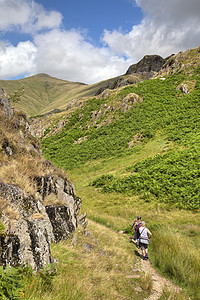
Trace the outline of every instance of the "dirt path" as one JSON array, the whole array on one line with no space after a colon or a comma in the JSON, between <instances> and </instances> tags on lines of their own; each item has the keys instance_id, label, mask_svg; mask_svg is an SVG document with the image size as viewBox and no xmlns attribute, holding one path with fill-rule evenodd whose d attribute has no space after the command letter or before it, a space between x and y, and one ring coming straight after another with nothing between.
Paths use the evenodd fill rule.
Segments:
<instances>
[{"instance_id":1,"label":"dirt path","mask_svg":"<svg viewBox=\"0 0 200 300\"><path fill-rule=\"evenodd\" d=\"M162 294L163 289L166 288L172 292L172 293L176 293L182 290L181 289L181 288L174 285L172 282L161 275L154 269L150 261L151 260L145 260L141 259L142 255L142 251L138 249L136 250L135 251L136 256L137 254L138 260L135 267L137 267L147 275L149 275L150 273L152 280L152 292L149 297L144 299L145 300L158 300ZM134 243L132 237L129 237L132 242Z\"/></svg>"}]
</instances>

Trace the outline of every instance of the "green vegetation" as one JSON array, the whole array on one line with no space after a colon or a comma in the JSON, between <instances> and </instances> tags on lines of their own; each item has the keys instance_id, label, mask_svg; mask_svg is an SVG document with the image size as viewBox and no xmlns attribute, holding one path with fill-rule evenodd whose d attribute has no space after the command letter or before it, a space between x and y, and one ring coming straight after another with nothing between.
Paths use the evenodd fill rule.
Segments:
<instances>
[{"instance_id":1,"label":"green vegetation","mask_svg":"<svg viewBox=\"0 0 200 300\"><path fill-rule=\"evenodd\" d=\"M19 299L24 296L24 285L22 281L22 276L19 269L17 269L7 266L4 270L2 265L1 267L0 265L0 297L2 300L11 299Z\"/></svg>"},{"instance_id":2,"label":"green vegetation","mask_svg":"<svg viewBox=\"0 0 200 300\"><path fill-rule=\"evenodd\" d=\"M136 299L141 300L150 293L150 278L148 287L145 285L146 281L142 280L143 276L140 271L137 272L138 278L140 274L141 276L139 283L137 278L126 278L133 274L133 265L136 259L132 254L133 251L132 246L123 236L97 223L90 221L87 230L92 231L92 236L84 234L84 231L79 230L76 234L77 236L77 246L72 248L71 239L52 245L52 255L57 258L58 263L56 276L52 278L50 285L45 288L47 277L42 282L40 273L35 277L30 276L25 292L25 299L33 300L43 299L50 300L58 300L63 299L76 300L83 299L87 300L100 299ZM136 294L134 287L135 284L140 284L143 290L142 292Z\"/></svg>"},{"instance_id":3,"label":"green vegetation","mask_svg":"<svg viewBox=\"0 0 200 300\"><path fill-rule=\"evenodd\" d=\"M165 146L165 142L161 139L155 143L153 140L146 144L143 152L124 157L107 160L101 160L90 163L89 162L84 166L67 171L68 176L75 185L77 194L82 198L83 205L82 210L87 212L89 220L93 220L114 231L125 230L128 234L132 235L132 226L133 220L137 215L141 215L147 226L151 231L153 235L149 247L149 255L152 263L156 269L175 283L182 287L185 292L190 295L181 297L176 295L178 299L186 299L190 296L192 300L200 297L197 281L198 282L200 278L199 266L200 260L199 246L200 248L200 217L199 213L176 209L170 204L157 201L152 201L148 202L140 196L129 195L125 193L118 193L114 192L106 193L102 193L102 190L88 184L101 174L115 174L116 177L124 176L123 170L126 173L126 167L135 161L144 159L146 155L150 156L160 152ZM107 178L108 182L112 176L108 176ZM122 170L121 166L125 166ZM136 249L133 245L133 250Z\"/></svg>"},{"instance_id":4,"label":"green vegetation","mask_svg":"<svg viewBox=\"0 0 200 300\"><path fill-rule=\"evenodd\" d=\"M5 233L5 227L1 221L0 223L0 236L3 236Z\"/></svg>"},{"instance_id":5,"label":"green vegetation","mask_svg":"<svg viewBox=\"0 0 200 300\"><path fill-rule=\"evenodd\" d=\"M143 146L157 135L165 135L169 142L170 140L178 145L167 153L162 153L143 161L137 163L133 166L127 169L134 174L120 178L113 178L108 181L107 176L96 180L92 183L99 187L99 180L104 191L115 191L125 193L143 194L147 201L158 199L161 201L174 204L178 207L195 210L200 209L199 191L199 168L200 164L199 159L200 152L199 141L200 137L199 116L200 86L199 73L197 72L190 78L192 82L196 81L196 85L190 94L182 94L182 92L176 89L185 79L184 74L177 74L173 76L169 76L164 82L159 79L151 80L140 83L136 86L130 86L126 87L116 94L114 99L109 97L105 99L94 98L89 101L81 108L76 110L69 119L68 123L62 131L57 135L47 138L42 141L44 155L59 166L65 169L70 169L80 166L89 161L98 159L124 156L141 151ZM143 102L135 105L125 113L117 110L112 114L112 122L106 126L96 127L108 116L102 115L94 125L90 125L92 113L101 109L102 105L108 105L117 98L123 100L129 93L135 93L143 98ZM132 148L128 148L128 144L139 132L141 136L140 143L136 141ZM88 138L80 143L73 143L84 136Z\"/></svg>"},{"instance_id":6,"label":"green vegetation","mask_svg":"<svg viewBox=\"0 0 200 300\"><path fill-rule=\"evenodd\" d=\"M21 99L21 97L24 93L24 85L21 86L14 92L9 96L9 99L14 103L19 102Z\"/></svg>"},{"instance_id":7,"label":"green vegetation","mask_svg":"<svg viewBox=\"0 0 200 300\"><path fill-rule=\"evenodd\" d=\"M87 101L84 106L74 111L68 118L67 124L59 134L42 139L43 152L46 158L51 160L58 166L64 169L76 188L76 193L82 198L83 204L82 210L87 212L89 219L99 223L112 230L117 231L122 229L131 235L131 226L133 218L140 214L153 234L150 246L150 258L154 266L163 274L182 287L186 294L182 295L183 299L187 299L187 294L193 299L200 298L198 289L200 256L199 252L200 240L199 234L200 230L199 171L199 161L200 153L199 140L200 136L199 119L200 83L199 70L198 68L188 76L183 72L178 72L172 75L168 75L165 80L155 79L128 86L108 94L105 98L93 98ZM128 110L123 111L124 99L129 93L134 93L144 100L135 104ZM187 85L189 93L183 93L180 88L183 84ZM163 295L163 300L167 295L167 290ZM104 107L113 108L105 111ZM181 299L181 295L176 295Z\"/></svg>"}]
</instances>

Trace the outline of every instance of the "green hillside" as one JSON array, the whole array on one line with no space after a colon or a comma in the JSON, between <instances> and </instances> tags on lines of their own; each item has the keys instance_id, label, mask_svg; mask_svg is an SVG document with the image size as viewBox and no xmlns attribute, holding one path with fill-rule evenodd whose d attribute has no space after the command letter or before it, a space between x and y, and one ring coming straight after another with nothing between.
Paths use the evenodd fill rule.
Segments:
<instances>
[{"instance_id":1,"label":"green hillside","mask_svg":"<svg viewBox=\"0 0 200 300\"><path fill-rule=\"evenodd\" d=\"M90 98L80 107L75 107L73 111L57 114L56 118L52 116L40 121L45 123L45 130L41 140L44 156L63 169L75 186L77 194L82 198L83 205L82 210L87 212L88 218L107 227L115 232L121 230L131 234L132 219L141 214L154 236L149 246L151 262L161 273L183 288L189 296L164 296L159 299L200 299L198 284L200 277L200 255L199 251L200 241L200 196L199 192L200 178L200 149L199 145L200 133L199 119L200 111L200 66L199 47L170 58L160 74L156 78L103 93L102 95ZM63 128L55 132L60 119L64 120ZM49 120L53 122L47 127Z\"/></svg>"},{"instance_id":2,"label":"green hillside","mask_svg":"<svg viewBox=\"0 0 200 300\"><path fill-rule=\"evenodd\" d=\"M93 85L87 85L82 83L66 81L52 77L46 74L39 74L37 75L18 80L0 80L0 86L6 91L7 95L10 95L23 86L24 88L24 93L21 97L20 101L13 104L17 110L21 110L31 117L44 114L56 109L64 110L71 100L79 98L93 96L100 88L109 82L109 80L104 81Z\"/></svg>"},{"instance_id":3,"label":"green hillside","mask_svg":"<svg viewBox=\"0 0 200 300\"><path fill-rule=\"evenodd\" d=\"M145 144L159 135L165 136L168 142L173 142L175 148L168 148L157 156L141 162L129 168L130 175L123 178L113 178L109 180L105 179L105 186L100 178L101 185L105 191L129 192L137 194L147 193L149 198L155 197L161 201L175 203L180 207L195 209L200 209L198 186L199 186L199 162L198 158L200 153L199 142L200 137L199 118L200 84L199 69L196 69L187 84L191 86L190 93L185 94L177 87L184 83L186 78L182 72L177 74L167 76L165 80L155 79L147 81L121 89L118 93L113 93L104 99L92 98L81 108L76 110L68 120L67 124L59 134L47 138L42 141L44 155L64 169L69 169L80 166L89 161L124 156L142 151ZM112 103L118 101L122 103L124 98L133 93L139 95L143 102L136 102L127 112L122 112L122 106L118 109L104 113L102 107L111 107ZM102 111L97 120L91 119L92 113ZM106 127L102 125L107 121ZM134 183L140 181L139 185ZM167 189L170 184L170 191ZM98 181L94 184L99 185ZM129 146L132 141L132 147Z\"/></svg>"}]
</instances>

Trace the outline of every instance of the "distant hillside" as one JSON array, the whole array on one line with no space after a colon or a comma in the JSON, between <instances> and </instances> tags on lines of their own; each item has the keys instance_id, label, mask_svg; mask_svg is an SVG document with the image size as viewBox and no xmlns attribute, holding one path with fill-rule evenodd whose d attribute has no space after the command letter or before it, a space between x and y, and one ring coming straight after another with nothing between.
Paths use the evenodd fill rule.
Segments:
<instances>
[{"instance_id":1,"label":"distant hillside","mask_svg":"<svg viewBox=\"0 0 200 300\"><path fill-rule=\"evenodd\" d=\"M60 110L65 110L69 103L73 100L81 99L101 94L106 89L115 89L127 85L136 83L151 78L159 72L167 59L164 59L157 55L147 55L136 64L130 66L126 73L126 74L91 85L87 85L83 83L76 82L72 82L55 78L43 73L22 79L18 80L0 80L0 86L7 92L8 96L17 91L20 87L24 86L24 94L21 96L20 101L14 104L15 108L24 112L30 117L41 115L51 112L57 112Z\"/></svg>"},{"instance_id":2,"label":"distant hillside","mask_svg":"<svg viewBox=\"0 0 200 300\"><path fill-rule=\"evenodd\" d=\"M33 116L40 115L47 113L55 109L65 109L69 102L75 99L85 97L93 96L101 87L106 82L101 82L97 84L91 86L81 83L72 82L59 79L50 76L46 74L39 74L37 75L18 80L0 80L0 86L6 91L7 95L10 95L22 86L24 86L24 93L20 101L14 104L15 108L24 112L29 116Z\"/></svg>"},{"instance_id":3,"label":"distant hillside","mask_svg":"<svg viewBox=\"0 0 200 300\"><path fill-rule=\"evenodd\" d=\"M87 85L83 83L76 82L72 82L55 78L43 73L22 79L18 80L0 80L0 86L6 91L7 95L10 95L23 86L24 88L24 93L21 97L20 101L14 104L15 108L26 113L28 117L32 117L46 114L47 113L66 109L71 101L75 101L79 99L85 99L100 94L107 89L114 89L128 85L131 85L154 77L159 75L160 76L176 71L179 69L184 70L185 68L192 70L199 62L195 52L200 50L190 50L168 57L164 59L157 55L146 55L137 63L130 66L127 71L126 74L91 85ZM194 67L189 68L188 65L192 65ZM196 64L194 58L195 56L197 59Z\"/></svg>"}]
</instances>

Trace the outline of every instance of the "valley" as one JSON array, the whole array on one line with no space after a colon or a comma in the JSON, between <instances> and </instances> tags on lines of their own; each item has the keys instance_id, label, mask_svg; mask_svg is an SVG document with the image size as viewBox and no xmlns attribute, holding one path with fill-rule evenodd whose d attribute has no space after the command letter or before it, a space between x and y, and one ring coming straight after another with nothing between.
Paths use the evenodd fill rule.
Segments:
<instances>
[{"instance_id":1,"label":"valley","mask_svg":"<svg viewBox=\"0 0 200 300\"><path fill-rule=\"evenodd\" d=\"M199 289L200 275L200 195L199 191L200 179L200 149L199 145L200 133L199 119L200 111L200 47L168 57L156 71L149 63L150 57L146 57L143 61L132 67L133 73L89 86L79 83L70 83L42 74L14 82L0 82L7 94L12 94L22 83L26 91L19 101L13 103L19 117L22 112L28 115L31 128L39 139L45 163L39 155L39 141L35 138L28 141L36 146L37 155L31 147L18 151L18 139L15 132L17 121L7 132L6 125L2 117L1 145L5 140L5 136L13 149L14 157L10 157L1 151L0 177L6 181L24 188L27 193L36 193L30 177L42 171L42 175L50 174L51 170L60 176L65 176L74 186L76 195L81 199L80 215L86 213L88 224L86 228L79 225L75 233L70 234L67 239L51 244L51 254L58 260L57 273L42 272L34 276L28 270L23 274L25 283L24 291L25 299L92 299L158 299L162 300L169 299L200 299ZM132 227L133 221L140 214L152 233L149 249L150 262L141 261L140 253L128 237L133 235ZM49 198L44 201L59 205L55 197ZM155 275L160 281L155 288ZM172 284L162 286L168 279ZM39 170L35 167L34 158L37 163ZM17 180L13 175L13 169L17 175ZM143 64L144 60L148 62L148 67ZM25 173L31 166L31 172Z\"/></svg>"}]
</instances>

